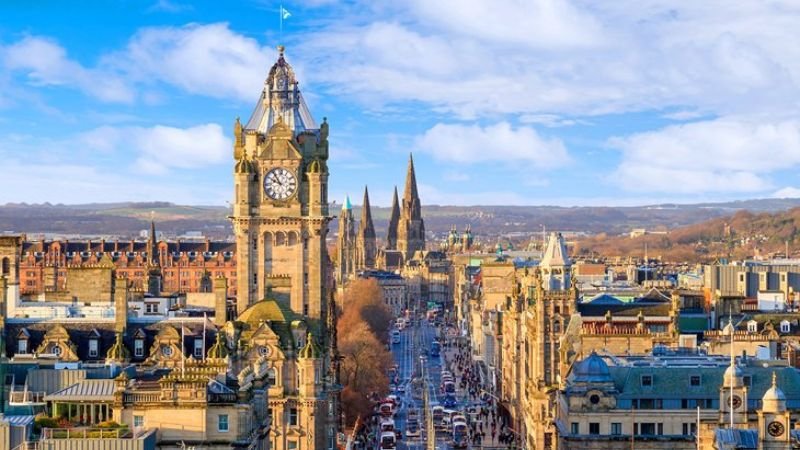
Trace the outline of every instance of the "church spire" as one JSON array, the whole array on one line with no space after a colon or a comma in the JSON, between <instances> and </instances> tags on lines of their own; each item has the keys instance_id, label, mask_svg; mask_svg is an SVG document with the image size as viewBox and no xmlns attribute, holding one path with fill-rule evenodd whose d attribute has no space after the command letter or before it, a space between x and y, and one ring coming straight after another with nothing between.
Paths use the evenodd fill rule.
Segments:
<instances>
[{"instance_id":1,"label":"church spire","mask_svg":"<svg viewBox=\"0 0 800 450\"><path fill-rule=\"evenodd\" d=\"M371 209L368 192L368 188L365 186L364 196L362 206L361 219L356 240L356 269L358 270L375 268L376 259L376 239L374 227L371 215Z\"/></svg>"},{"instance_id":2,"label":"church spire","mask_svg":"<svg viewBox=\"0 0 800 450\"><path fill-rule=\"evenodd\" d=\"M407 171L405 188L403 202L404 210L409 209L408 213L412 216L416 215L416 217L410 217L412 218L416 218L420 215L419 200L413 159L413 155L410 153Z\"/></svg>"},{"instance_id":3,"label":"church spire","mask_svg":"<svg viewBox=\"0 0 800 450\"><path fill-rule=\"evenodd\" d=\"M413 159L413 155L410 154L406 178L406 183L402 203L401 218L398 224L398 230L397 249L402 252L405 261L412 259L417 251L425 250L425 233L424 224L421 213L421 206L418 194Z\"/></svg>"},{"instance_id":4,"label":"church spire","mask_svg":"<svg viewBox=\"0 0 800 450\"><path fill-rule=\"evenodd\" d=\"M375 234L374 227L371 214L371 208L369 200L368 188L365 185L364 195L361 214L360 233L365 237L370 238L375 238Z\"/></svg>"},{"instance_id":5,"label":"church spire","mask_svg":"<svg viewBox=\"0 0 800 450\"><path fill-rule=\"evenodd\" d=\"M397 188L395 185L394 190L387 235L387 249L394 250L397 248L398 230L398 224L400 217L400 212Z\"/></svg>"},{"instance_id":6,"label":"church spire","mask_svg":"<svg viewBox=\"0 0 800 450\"><path fill-rule=\"evenodd\" d=\"M151 212L151 221L147 244L147 259L148 265L156 266L160 266L160 262L157 253L157 244L158 244L154 220L154 212Z\"/></svg>"}]
</instances>

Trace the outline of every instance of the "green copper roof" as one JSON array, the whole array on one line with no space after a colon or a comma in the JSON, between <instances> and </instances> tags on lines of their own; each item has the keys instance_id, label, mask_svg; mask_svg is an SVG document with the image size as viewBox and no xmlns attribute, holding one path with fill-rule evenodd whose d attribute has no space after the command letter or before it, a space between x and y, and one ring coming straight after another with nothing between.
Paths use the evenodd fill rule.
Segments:
<instances>
[{"instance_id":1,"label":"green copper roof","mask_svg":"<svg viewBox=\"0 0 800 450\"><path fill-rule=\"evenodd\" d=\"M345 199L345 201L342 208L344 210L350 210L352 209L352 205L348 194Z\"/></svg>"},{"instance_id":2,"label":"green copper roof","mask_svg":"<svg viewBox=\"0 0 800 450\"><path fill-rule=\"evenodd\" d=\"M306 343L304 347L299 351L298 355L300 359L316 359L321 357L322 353L321 349L314 341L313 335L310 331L307 336Z\"/></svg>"},{"instance_id":3,"label":"green copper roof","mask_svg":"<svg viewBox=\"0 0 800 450\"><path fill-rule=\"evenodd\" d=\"M293 341L292 334L290 330L291 323L297 318L292 310L282 303L274 299L265 299L251 306L238 317L238 321L246 323L248 329L243 333L242 338L246 340L259 328L263 321L280 337L283 348L293 348Z\"/></svg>"}]
</instances>

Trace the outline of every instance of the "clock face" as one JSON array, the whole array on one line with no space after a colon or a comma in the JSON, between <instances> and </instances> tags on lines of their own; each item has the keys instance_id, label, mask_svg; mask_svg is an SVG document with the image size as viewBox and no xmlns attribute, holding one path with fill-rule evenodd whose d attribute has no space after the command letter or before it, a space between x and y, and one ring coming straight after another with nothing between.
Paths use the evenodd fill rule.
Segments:
<instances>
[{"instance_id":1,"label":"clock face","mask_svg":"<svg viewBox=\"0 0 800 450\"><path fill-rule=\"evenodd\" d=\"M283 168L276 168L269 171L264 178L264 186L265 194L270 198L274 200L286 200L293 196L297 189L297 180L295 176L290 170Z\"/></svg>"},{"instance_id":2,"label":"clock face","mask_svg":"<svg viewBox=\"0 0 800 450\"><path fill-rule=\"evenodd\" d=\"M173 353L173 351L172 347L168 346L162 346L161 349L162 354L166 357L170 357Z\"/></svg>"},{"instance_id":3,"label":"clock face","mask_svg":"<svg viewBox=\"0 0 800 450\"><path fill-rule=\"evenodd\" d=\"M783 424L779 422L775 421L772 422L768 424L767 430L769 434L775 437L777 437L782 436L785 430L785 428Z\"/></svg>"},{"instance_id":4,"label":"clock face","mask_svg":"<svg viewBox=\"0 0 800 450\"><path fill-rule=\"evenodd\" d=\"M736 395L735 394L732 398L732 405L733 409L738 409L741 405L742 401L740 397Z\"/></svg>"}]
</instances>

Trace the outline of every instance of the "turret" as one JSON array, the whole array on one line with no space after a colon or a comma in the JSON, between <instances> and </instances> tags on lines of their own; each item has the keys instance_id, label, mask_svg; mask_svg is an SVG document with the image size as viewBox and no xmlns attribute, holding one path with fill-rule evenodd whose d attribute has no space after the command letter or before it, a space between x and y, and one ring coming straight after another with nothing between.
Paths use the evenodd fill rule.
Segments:
<instances>
[{"instance_id":1,"label":"turret","mask_svg":"<svg viewBox=\"0 0 800 450\"><path fill-rule=\"evenodd\" d=\"M129 286L128 279L120 276L116 276L114 284L114 294L113 294L115 310L115 331L118 333L123 333L126 331L127 321Z\"/></svg>"},{"instance_id":2,"label":"turret","mask_svg":"<svg viewBox=\"0 0 800 450\"><path fill-rule=\"evenodd\" d=\"M213 291L215 302L215 307L214 324L220 327L224 326L227 321L227 293L228 289L227 278L221 276L214 279L213 284Z\"/></svg>"},{"instance_id":3,"label":"turret","mask_svg":"<svg viewBox=\"0 0 800 450\"><path fill-rule=\"evenodd\" d=\"M545 290L568 290L571 285L571 263L567 253L563 237L560 233L551 233L540 266L541 267Z\"/></svg>"}]
</instances>

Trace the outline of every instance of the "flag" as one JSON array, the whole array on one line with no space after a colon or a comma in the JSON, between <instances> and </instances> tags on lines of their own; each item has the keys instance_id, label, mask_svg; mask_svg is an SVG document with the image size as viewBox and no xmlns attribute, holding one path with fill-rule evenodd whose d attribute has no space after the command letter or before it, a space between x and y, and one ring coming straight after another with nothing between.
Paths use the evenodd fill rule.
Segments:
<instances>
[{"instance_id":1,"label":"flag","mask_svg":"<svg viewBox=\"0 0 800 450\"><path fill-rule=\"evenodd\" d=\"M283 19L289 19L287 18L291 17L291 13L287 10L281 6L280 10L282 20Z\"/></svg>"}]
</instances>

